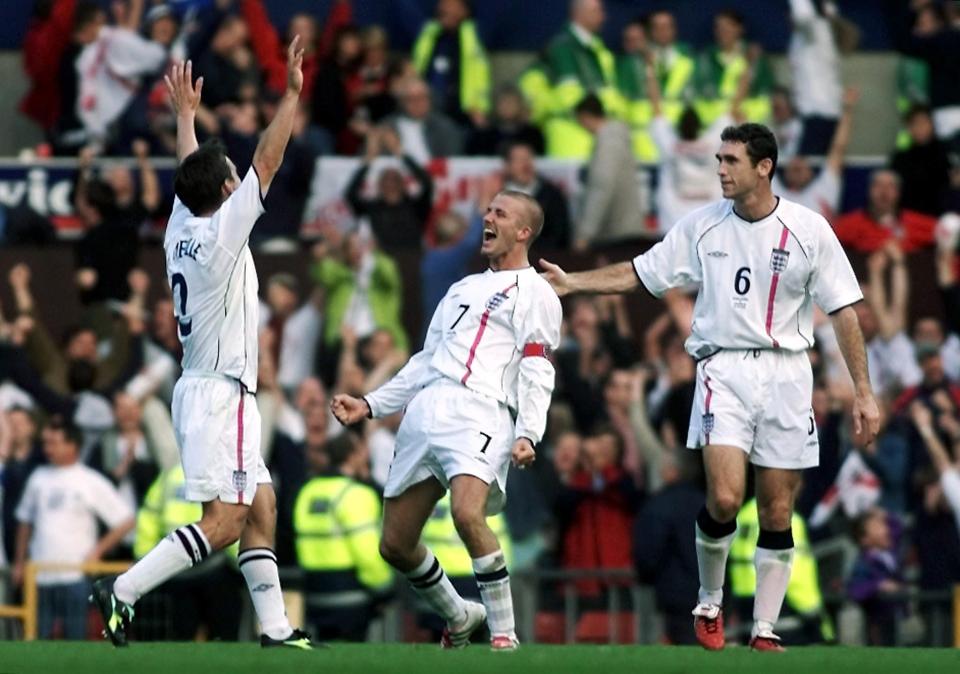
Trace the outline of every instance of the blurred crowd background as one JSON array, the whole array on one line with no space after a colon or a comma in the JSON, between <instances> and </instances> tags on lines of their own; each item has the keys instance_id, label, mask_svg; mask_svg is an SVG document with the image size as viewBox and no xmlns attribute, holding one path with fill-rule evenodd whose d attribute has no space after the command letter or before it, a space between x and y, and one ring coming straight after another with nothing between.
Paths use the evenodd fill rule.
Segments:
<instances>
[{"instance_id":1,"label":"blurred crowd background","mask_svg":"<svg viewBox=\"0 0 960 674\"><path fill-rule=\"evenodd\" d=\"M853 259L867 299L858 306L884 427L872 447L853 447L848 417L853 392L828 319L820 315L810 355L816 380L812 407L821 443L821 467L806 472L793 527L798 548L783 631L789 643L837 641L883 645L945 645L952 642L951 592L960 579L960 269L960 12L953 2L701 2L694 13L640 0L551 0L526 7L463 0L298 2L254 0L37 0L13 6L0 38L22 63L23 98L7 96L4 106L32 124L0 164L0 500L0 603L20 601L26 561L128 560L143 554L165 533L197 518L198 506L185 502L168 406L181 354L159 246L171 204L175 123L161 78L173 60L189 59L204 83L198 135L223 138L241 176L285 86L285 46L294 34L303 37L305 86L295 132L252 239L261 282L260 381L263 450L278 494L277 556L302 599L307 625L324 638L426 638L438 629L407 597L377 553L378 493L387 475L399 415L344 430L327 411L334 393L364 394L384 382L418 349L433 309L453 281L484 266L478 254L485 204L503 186L531 193L544 207L547 225L533 252L578 269L632 256L648 248L687 212L720 196L714 157L721 127L744 119L771 125L781 146L775 192L824 214ZM564 339L554 356L558 379L545 440L532 470L511 473L507 510L493 522L509 546L524 639L688 643L698 583L692 524L704 498L698 455L684 449L696 369L682 347L689 331L695 287L658 303L643 295L565 300ZM152 607L137 611L142 638L238 638L244 598L229 550L164 588ZM97 631L84 606L88 579L77 572L47 572L40 573L40 636L80 638ZM742 510L729 575L730 630L749 625L757 518L752 500ZM459 588L476 595L470 560L441 501L424 536ZM843 75L848 64L870 51L888 56L889 98L878 101L868 82ZM854 134L869 157L848 157ZM349 592L327 581L349 576Z\"/></svg>"}]
</instances>

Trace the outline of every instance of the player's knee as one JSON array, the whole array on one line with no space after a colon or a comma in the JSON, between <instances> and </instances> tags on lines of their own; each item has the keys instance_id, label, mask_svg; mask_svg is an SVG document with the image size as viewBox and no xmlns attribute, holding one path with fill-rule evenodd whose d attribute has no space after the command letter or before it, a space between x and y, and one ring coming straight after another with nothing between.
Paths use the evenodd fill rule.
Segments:
<instances>
[{"instance_id":1,"label":"player's knee","mask_svg":"<svg viewBox=\"0 0 960 674\"><path fill-rule=\"evenodd\" d=\"M246 513L238 513L228 512L219 514L215 517L205 517L199 524L213 550L220 550L231 545L239 540L245 525Z\"/></svg>"},{"instance_id":2,"label":"player's knee","mask_svg":"<svg viewBox=\"0 0 960 674\"><path fill-rule=\"evenodd\" d=\"M416 546L409 546L397 536L385 531L380 541L379 548L380 555L387 563L396 568L406 568L409 564L409 559Z\"/></svg>"},{"instance_id":3,"label":"player's knee","mask_svg":"<svg viewBox=\"0 0 960 674\"><path fill-rule=\"evenodd\" d=\"M711 516L719 522L727 522L737 517L742 501L742 497L733 490L720 489L713 493L709 509Z\"/></svg>"},{"instance_id":4,"label":"player's knee","mask_svg":"<svg viewBox=\"0 0 960 674\"><path fill-rule=\"evenodd\" d=\"M451 514L456 528L461 538L465 541L471 540L475 536L477 531L487 526L483 511L483 506L478 506L472 503L465 503L461 502L453 505Z\"/></svg>"},{"instance_id":5,"label":"player's knee","mask_svg":"<svg viewBox=\"0 0 960 674\"><path fill-rule=\"evenodd\" d=\"M779 500L764 504L758 504L758 515L761 528L772 531L781 531L790 528L793 510L792 505L788 500Z\"/></svg>"}]
</instances>

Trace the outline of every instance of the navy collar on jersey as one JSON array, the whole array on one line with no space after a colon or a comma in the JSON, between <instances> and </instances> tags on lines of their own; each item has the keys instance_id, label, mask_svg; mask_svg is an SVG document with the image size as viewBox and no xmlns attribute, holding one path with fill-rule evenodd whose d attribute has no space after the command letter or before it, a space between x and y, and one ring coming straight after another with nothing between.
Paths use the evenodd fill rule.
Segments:
<instances>
[{"instance_id":1,"label":"navy collar on jersey","mask_svg":"<svg viewBox=\"0 0 960 674\"><path fill-rule=\"evenodd\" d=\"M780 196L775 196L776 202L774 207L771 211L764 215L759 218L753 219L749 219L742 216L737 212L735 206L731 205L731 210L737 217L745 222L750 223L754 223L759 222L768 218L774 214L777 210L780 204Z\"/></svg>"}]
</instances>

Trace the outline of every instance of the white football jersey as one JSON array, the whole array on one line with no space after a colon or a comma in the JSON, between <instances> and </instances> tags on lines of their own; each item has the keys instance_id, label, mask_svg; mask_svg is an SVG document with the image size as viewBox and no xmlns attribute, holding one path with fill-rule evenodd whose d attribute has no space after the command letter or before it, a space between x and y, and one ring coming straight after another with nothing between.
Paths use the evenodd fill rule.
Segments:
<instances>
[{"instance_id":1,"label":"white football jersey","mask_svg":"<svg viewBox=\"0 0 960 674\"><path fill-rule=\"evenodd\" d=\"M699 284L691 333L685 349L697 360L722 349L784 349L798 352L813 347L813 302L828 314L863 299L861 290L849 262L830 225L821 215L781 197L773 213L753 223L738 217L729 199L713 203L683 217L662 241L632 261L642 285L659 298L667 289Z\"/></svg>"},{"instance_id":2,"label":"white football jersey","mask_svg":"<svg viewBox=\"0 0 960 674\"><path fill-rule=\"evenodd\" d=\"M562 311L559 299L548 283L530 266L521 270L492 271L471 275L452 285L434 313L423 347L394 378L366 397L374 417L390 414L405 406L415 393L442 376L508 406L516 415L516 437L526 437L538 444L543 434L555 378L553 365L546 356L559 345Z\"/></svg>"},{"instance_id":3,"label":"white football jersey","mask_svg":"<svg viewBox=\"0 0 960 674\"><path fill-rule=\"evenodd\" d=\"M178 333L183 349L182 370L220 374L239 380L251 393L256 391L258 364L258 279L248 241L253 226L264 210L258 177L252 166L240 185L211 217L196 217L176 198L167 227L164 243L168 279L173 294L174 312L179 325Z\"/></svg>"}]
</instances>

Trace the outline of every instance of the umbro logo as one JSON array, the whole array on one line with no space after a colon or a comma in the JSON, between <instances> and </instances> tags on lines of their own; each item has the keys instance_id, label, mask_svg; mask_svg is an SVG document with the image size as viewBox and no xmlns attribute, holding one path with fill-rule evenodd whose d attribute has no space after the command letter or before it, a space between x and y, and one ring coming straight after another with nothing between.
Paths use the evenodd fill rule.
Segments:
<instances>
[{"instance_id":1,"label":"umbro logo","mask_svg":"<svg viewBox=\"0 0 960 674\"><path fill-rule=\"evenodd\" d=\"M722 258L728 257L728 253L721 251L712 251L707 254L711 257Z\"/></svg>"},{"instance_id":2,"label":"umbro logo","mask_svg":"<svg viewBox=\"0 0 960 674\"><path fill-rule=\"evenodd\" d=\"M262 583L250 590L255 593L258 592L265 592L269 590L275 586L272 584L266 583Z\"/></svg>"}]
</instances>

